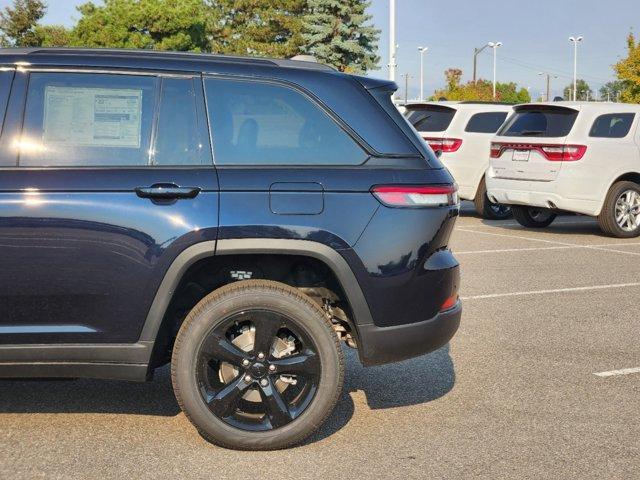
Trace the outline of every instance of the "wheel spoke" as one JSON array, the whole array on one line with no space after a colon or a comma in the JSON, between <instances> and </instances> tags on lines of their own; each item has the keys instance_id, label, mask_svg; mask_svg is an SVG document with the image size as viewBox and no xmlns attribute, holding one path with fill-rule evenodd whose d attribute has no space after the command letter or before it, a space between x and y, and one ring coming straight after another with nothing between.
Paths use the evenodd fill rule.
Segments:
<instances>
[{"instance_id":1,"label":"wheel spoke","mask_svg":"<svg viewBox=\"0 0 640 480\"><path fill-rule=\"evenodd\" d=\"M256 314L256 317L252 321L255 327L255 333L254 352L259 353L263 353L268 357L270 354L277 332L282 326L282 320L279 316L266 312L261 312Z\"/></svg>"},{"instance_id":2,"label":"wheel spoke","mask_svg":"<svg viewBox=\"0 0 640 480\"><path fill-rule=\"evenodd\" d=\"M230 416L236 410L238 403L244 392L250 385L249 383L245 382L242 376L239 376L223 388L211 398L207 400L210 409L217 415L222 418Z\"/></svg>"},{"instance_id":3,"label":"wheel spoke","mask_svg":"<svg viewBox=\"0 0 640 480\"><path fill-rule=\"evenodd\" d=\"M269 382L266 386L260 386L260 392L266 412L273 428L277 428L286 424L292 421L292 415L285 401L270 379Z\"/></svg>"},{"instance_id":4,"label":"wheel spoke","mask_svg":"<svg viewBox=\"0 0 640 480\"><path fill-rule=\"evenodd\" d=\"M205 341L202 348L202 353L205 358L209 359L213 359L226 362L238 366L242 364L242 360L249 357L248 355L234 345L223 336L216 334L211 334Z\"/></svg>"},{"instance_id":5,"label":"wheel spoke","mask_svg":"<svg viewBox=\"0 0 640 480\"><path fill-rule=\"evenodd\" d=\"M314 376L318 374L318 370L319 364L317 359L317 355L312 352L307 352L302 354L294 355L271 361L270 363L276 366L278 374L290 374L308 376Z\"/></svg>"}]
</instances>

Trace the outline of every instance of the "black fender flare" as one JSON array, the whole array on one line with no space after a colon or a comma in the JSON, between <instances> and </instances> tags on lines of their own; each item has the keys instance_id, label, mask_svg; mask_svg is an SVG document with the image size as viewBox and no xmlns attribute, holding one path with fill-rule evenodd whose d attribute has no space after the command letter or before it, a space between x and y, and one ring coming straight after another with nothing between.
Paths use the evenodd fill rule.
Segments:
<instances>
[{"instance_id":1,"label":"black fender flare","mask_svg":"<svg viewBox=\"0 0 640 480\"><path fill-rule=\"evenodd\" d=\"M354 317L353 320L356 331L359 325L368 325L373 323L370 310L356 277L346 261L338 251L320 243L306 240L251 238L249 239L227 239L202 242L189 247L179 254L168 269L157 291L144 323L138 342L144 344L154 344L161 326L170 301L186 271L194 264L203 258L226 255L251 254L273 254L306 256L322 261L332 270L346 295Z\"/></svg>"}]
</instances>

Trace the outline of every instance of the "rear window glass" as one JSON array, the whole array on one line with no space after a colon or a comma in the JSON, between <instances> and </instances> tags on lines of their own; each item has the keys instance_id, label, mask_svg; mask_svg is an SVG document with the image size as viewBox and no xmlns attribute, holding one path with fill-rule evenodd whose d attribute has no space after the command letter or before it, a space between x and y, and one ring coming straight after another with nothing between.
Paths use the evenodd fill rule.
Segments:
<instances>
[{"instance_id":1,"label":"rear window glass","mask_svg":"<svg viewBox=\"0 0 640 480\"><path fill-rule=\"evenodd\" d=\"M634 119L635 114L631 113L615 113L613 114L607 114L597 117L590 131L590 137L615 138L624 138L629 132Z\"/></svg>"},{"instance_id":2,"label":"rear window glass","mask_svg":"<svg viewBox=\"0 0 640 480\"><path fill-rule=\"evenodd\" d=\"M500 130L498 135L503 136L528 137L563 137L568 135L574 125L578 112L574 110L562 108L546 108L542 109L532 109L520 110L515 113Z\"/></svg>"},{"instance_id":3,"label":"rear window glass","mask_svg":"<svg viewBox=\"0 0 640 480\"><path fill-rule=\"evenodd\" d=\"M358 165L364 162L367 156L360 146L323 110L314 102L301 93L287 86L256 81L210 79L206 79L206 94L212 133L215 162L220 165Z\"/></svg>"},{"instance_id":4,"label":"rear window glass","mask_svg":"<svg viewBox=\"0 0 640 480\"><path fill-rule=\"evenodd\" d=\"M507 117L507 112L484 112L482 113L478 113L472 116L465 129L466 132L475 133L496 133Z\"/></svg>"},{"instance_id":5,"label":"rear window glass","mask_svg":"<svg viewBox=\"0 0 640 480\"><path fill-rule=\"evenodd\" d=\"M424 108L414 108L408 107L405 113L406 118L414 127L417 131L430 132L441 132L446 130L449 126L456 112L456 109L438 107Z\"/></svg>"}]
</instances>

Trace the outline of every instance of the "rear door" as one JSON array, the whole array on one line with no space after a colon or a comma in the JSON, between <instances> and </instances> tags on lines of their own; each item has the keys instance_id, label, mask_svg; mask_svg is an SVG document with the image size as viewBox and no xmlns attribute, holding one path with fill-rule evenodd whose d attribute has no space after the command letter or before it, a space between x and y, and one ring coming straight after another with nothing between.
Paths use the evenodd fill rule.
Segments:
<instances>
[{"instance_id":1,"label":"rear door","mask_svg":"<svg viewBox=\"0 0 640 480\"><path fill-rule=\"evenodd\" d=\"M172 75L120 71L111 73L73 70L22 70L16 73L0 145L0 343L135 343L163 274L177 254L194 242L216 239L218 206L217 179L210 154L200 74Z\"/></svg>"},{"instance_id":2,"label":"rear door","mask_svg":"<svg viewBox=\"0 0 640 480\"><path fill-rule=\"evenodd\" d=\"M475 194L479 182L489 165L489 149L492 138L504 122L508 112L506 111L468 112L459 128L460 132L455 132L452 136L458 136L462 141L459 150L453 154L443 156L443 160L454 176L460 188L461 194L468 192L471 197Z\"/></svg>"},{"instance_id":3,"label":"rear door","mask_svg":"<svg viewBox=\"0 0 640 480\"><path fill-rule=\"evenodd\" d=\"M491 163L496 177L522 180L541 181L553 181L557 176L564 160L580 154L573 146L567 145L567 137L570 133L578 115L578 109L552 105L525 105L515 107L515 112L500 129L491 146Z\"/></svg>"}]
</instances>

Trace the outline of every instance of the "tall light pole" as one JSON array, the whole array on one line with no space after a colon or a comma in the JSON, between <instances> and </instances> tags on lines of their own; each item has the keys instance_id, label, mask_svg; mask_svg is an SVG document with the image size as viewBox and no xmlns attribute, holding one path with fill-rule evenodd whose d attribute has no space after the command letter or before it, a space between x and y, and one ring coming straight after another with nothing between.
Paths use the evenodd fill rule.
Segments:
<instances>
[{"instance_id":1,"label":"tall light pole","mask_svg":"<svg viewBox=\"0 0 640 480\"><path fill-rule=\"evenodd\" d=\"M493 49L493 61L494 59L493 66L493 98L495 101L496 97L496 76L497 54L497 48L498 48L503 45L501 42L490 42L486 45Z\"/></svg>"},{"instance_id":2,"label":"tall light pole","mask_svg":"<svg viewBox=\"0 0 640 480\"><path fill-rule=\"evenodd\" d=\"M550 101L550 79L553 78L555 79L558 78L556 75L552 75L546 72L539 72L538 75L541 76L546 76L546 102Z\"/></svg>"},{"instance_id":3,"label":"tall light pole","mask_svg":"<svg viewBox=\"0 0 640 480\"><path fill-rule=\"evenodd\" d=\"M474 48L473 69L473 81L474 85L476 84L477 76L477 56L485 49L490 46L486 43L483 47L479 48Z\"/></svg>"},{"instance_id":4,"label":"tall light pole","mask_svg":"<svg viewBox=\"0 0 640 480\"><path fill-rule=\"evenodd\" d=\"M405 106L408 102L408 91L409 79L412 78L413 78L410 74L406 73L402 75L404 77L405 83L405 91L404 100Z\"/></svg>"},{"instance_id":5,"label":"tall light pole","mask_svg":"<svg viewBox=\"0 0 640 480\"><path fill-rule=\"evenodd\" d=\"M424 100L424 55L429 49L429 47L418 47L418 50L420 54L420 96L419 100L422 101Z\"/></svg>"},{"instance_id":6,"label":"tall light pole","mask_svg":"<svg viewBox=\"0 0 640 480\"><path fill-rule=\"evenodd\" d=\"M397 64L396 59L396 0L390 0L390 21L389 28L390 32L389 47L389 78L391 81L395 81Z\"/></svg>"},{"instance_id":7,"label":"tall light pole","mask_svg":"<svg viewBox=\"0 0 640 480\"><path fill-rule=\"evenodd\" d=\"M574 37L569 37L569 41L573 43L574 47L574 75L573 98L574 103L577 98L577 60L578 44L583 40L583 36Z\"/></svg>"}]
</instances>

